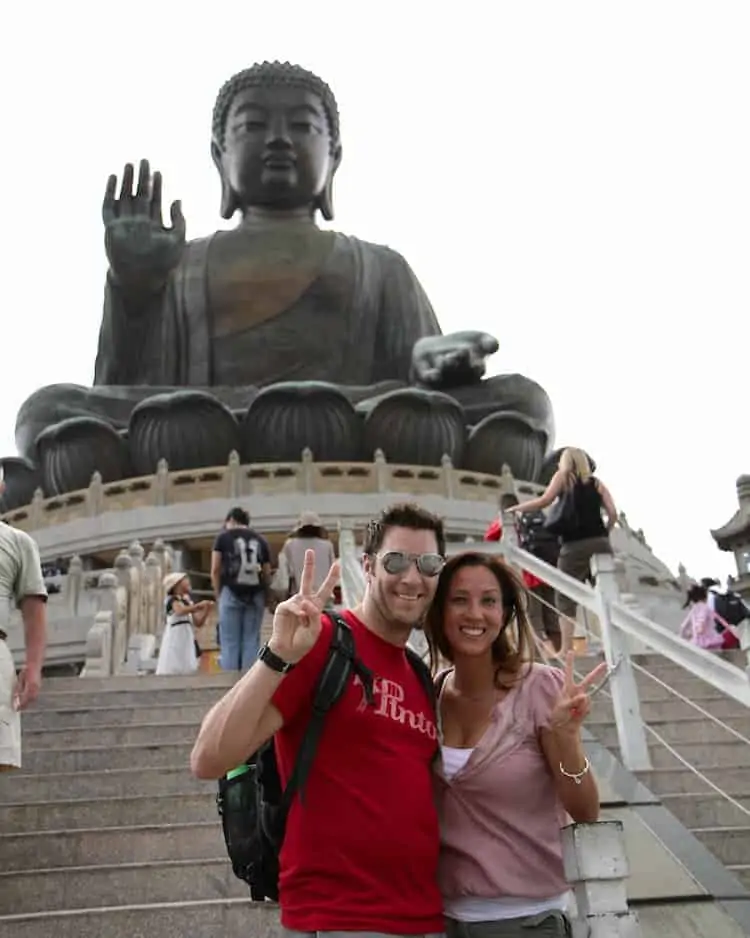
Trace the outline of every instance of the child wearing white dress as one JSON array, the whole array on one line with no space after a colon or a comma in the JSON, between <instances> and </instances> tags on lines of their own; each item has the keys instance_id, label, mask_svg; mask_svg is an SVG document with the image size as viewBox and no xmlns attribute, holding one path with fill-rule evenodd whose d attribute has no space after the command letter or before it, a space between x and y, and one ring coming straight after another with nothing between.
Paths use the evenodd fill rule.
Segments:
<instances>
[{"instance_id":1,"label":"child wearing white dress","mask_svg":"<svg viewBox=\"0 0 750 938\"><path fill-rule=\"evenodd\" d=\"M202 626L212 605L208 599L194 604L190 595L190 583L188 575L179 571L167 575L164 579L166 624L162 637L156 670L156 675L182 675L194 673L199 668L194 629Z\"/></svg>"}]
</instances>

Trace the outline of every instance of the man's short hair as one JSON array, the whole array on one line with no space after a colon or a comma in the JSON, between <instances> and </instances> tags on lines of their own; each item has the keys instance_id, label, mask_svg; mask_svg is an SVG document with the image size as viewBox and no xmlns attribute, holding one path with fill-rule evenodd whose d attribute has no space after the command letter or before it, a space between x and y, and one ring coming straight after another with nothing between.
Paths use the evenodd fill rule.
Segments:
<instances>
[{"instance_id":1,"label":"man's short hair","mask_svg":"<svg viewBox=\"0 0 750 938\"><path fill-rule=\"evenodd\" d=\"M445 552L445 537L443 521L440 517L413 503L399 503L385 508L378 517L369 522L365 534L364 551L367 556L374 556L380 550L387 531L391 528L396 527L408 528L414 530L424 530L434 532L437 542L438 551L442 556Z\"/></svg>"},{"instance_id":2,"label":"man's short hair","mask_svg":"<svg viewBox=\"0 0 750 938\"><path fill-rule=\"evenodd\" d=\"M234 507L229 512L226 518L226 522L231 521L243 526L249 526L250 520L250 516L247 511L240 507Z\"/></svg>"}]
</instances>

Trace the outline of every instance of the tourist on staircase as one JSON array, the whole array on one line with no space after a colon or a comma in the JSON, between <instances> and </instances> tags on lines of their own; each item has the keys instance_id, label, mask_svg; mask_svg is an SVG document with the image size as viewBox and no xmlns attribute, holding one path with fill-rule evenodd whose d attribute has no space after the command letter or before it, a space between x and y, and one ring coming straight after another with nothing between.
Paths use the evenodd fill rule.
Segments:
<instances>
[{"instance_id":1,"label":"tourist on staircase","mask_svg":"<svg viewBox=\"0 0 750 938\"><path fill-rule=\"evenodd\" d=\"M725 641L722 631L727 630L734 635L734 628L708 603L708 589L703 585L696 584L689 588L683 609L689 606L689 610L679 629L679 634L700 648L716 650L723 648ZM721 631L717 629L717 625L721 626Z\"/></svg>"},{"instance_id":2,"label":"tourist on staircase","mask_svg":"<svg viewBox=\"0 0 750 938\"><path fill-rule=\"evenodd\" d=\"M573 653L567 656L565 670L533 662L534 636L526 615L521 582L503 560L474 551L451 557L442 571L425 627L434 663L443 658L452 667L437 674L436 683L442 732L442 759L435 766L437 802L441 820L441 851L439 881L445 904L447 938L532 938L536 936L572 936L571 924L566 914L570 893L564 872L561 830L569 816L576 822L595 822L599 813L598 789L581 742L580 727L590 708L589 689L607 668L601 664L579 683L573 677Z\"/></svg>"},{"instance_id":3,"label":"tourist on staircase","mask_svg":"<svg viewBox=\"0 0 750 938\"><path fill-rule=\"evenodd\" d=\"M587 455L578 448L566 448L561 455L558 469L542 495L512 507L510 512L523 513L551 507L545 523L547 530L560 538L561 547L557 566L564 573L582 582L591 580L591 559L596 555L613 553L608 535L618 519L615 504L607 487L594 475ZM559 613L562 639L560 652L563 657L571 650L577 604L564 594L558 592L556 605ZM603 519L603 510L607 517L606 525Z\"/></svg>"},{"instance_id":4,"label":"tourist on staircase","mask_svg":"<svg viewBox=\"0 0 750 938\"><path fill-rule=\"evenodd\" d=\"M731 589L731 577L728 581L726 591L720 592L717 588L721 585L715 578L702 578L699 584L707 589L707 601L710 611L715 612L733 628L724 628L720 622L715 622L716 631L722 635L722 650L729 651L739 649L741 645L739 635L739 628L745 620L750 620L750 608L740 595Z\"/></svg>"},{"instance_id":5,"label":"tourist on staircase","mask_svg":"<svg viewBox=\"0 0 750 938\"><path fill-rule=\"evenodd\" d=\"M281 817L281 835L276 840L279 868L262 883L262 857L252 871L253 896L278 892L282 926L296 938L310 938L324 932L365 932L371 935L436 935L444 931L442 902L437 883L439 828L433 793L432 765L438 751L432 680L426 665L405 646L413 628L421 623L434 594L445 548L442 521L415 505L395 505L368 525L364 549L365 595L357 607L339 614L323 613L338 580L338 565L334 564L316 591L315 552L307 550L297 594L276 606L271 637L256 663L205 716L191 756L192 771L200 778L219 779L246 761L255 766L266 741L273 740L270 750L283 789L305 772L304 798L297 787L289 802L274 793ZM325 724L316 721L319 680L345 660L348 669L335 704L324 713ZM308 746L315 725L314 758ZM263 775L270 769L267 755L262 762Z\"/></svg>"},{"instance_id":6,"label":"tourist on staircase","mask_svg":"<svg viewBox=\"0 0 750 938\"><path fill-rule=\"evenodd\" d=\"M224 671L247 671L256 660L260 643L260 635L271 571L271 551L266 539L250 527L250 516L243 508L235 507L228 513L223 529L216 538L213 548L211 562L211 582L218 605L220 644L220 666Z\"/></svg>"},{"instance_id":7,"label":"tourist on staircase","mask_svg":"<svg viewBox=\"0 0 750 938\"><path fill-rule=\"evenodd\" d=\"M555 653L561 653L562 638L559 620L555 604L555 589L544 581L529 574L524 571L524 584L528 591L528 611L531 624L542 642L548 641ZM518 542L520 547L551 566L557 566L560 553L559 538L547 530L545 525L546 517L543 511L539 510L520 514L517 523Z\"/></svg>"},{"instance_id":8,"label":"tourist on staircase","mask_svg":"<svg viewBox=\"0 0 750 938\"><path fill-rule=\"evenodd\" d=\"M0 771L21 767L21 735L20 712L35 700L39 693L46 641L47 623L47 595L37 546L29 534L0 522ZM17 676L11 652L6 643L11 602L20 609L25 635L25 663ZM4 482L0 474L0 496L4 490Z\"/></svg>"},{"instance_id":9,"label":"tourist on staircase","mask_svg":"<svg viewBox=\"0 0 750 938\"><path fill-rule=\"evenodd\" d=\"M180 675L191 674L198 670L199 650L195 636L195 630L203 625L214 603L208 599L194 603L190 594L191 585L188 575L183 572L171 572L164 577L166 623L162 636L156 670L156 675Z\"/></svg>"},{"instance_id":10,"label":"tourist on staircase","mask_svg":"<svg viewBox=\"0 0 750 938\"><path fill-rule=\"evenodd\" d=\"M306 511L301 513L298 521L290 536L284 543L280 552L288 578L285 587L286 595L281 595L284 600L295 593L300 582L307 550L312 550L315 555L316 582L313 583L313 588L317 590L325 578L326 573L335 561L336 557L334 547L318 515L312 511Z\"/></svg>"}]
</instances>

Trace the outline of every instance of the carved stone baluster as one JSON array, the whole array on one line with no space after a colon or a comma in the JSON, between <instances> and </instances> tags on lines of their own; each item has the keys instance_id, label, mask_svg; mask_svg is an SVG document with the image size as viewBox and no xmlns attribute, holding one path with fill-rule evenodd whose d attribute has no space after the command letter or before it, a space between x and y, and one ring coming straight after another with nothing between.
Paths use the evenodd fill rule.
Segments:
<instances>
[{"instance_id":1,"label":"carved stone baluster","mask_svg":"<svg viewBox=\"0 0 750 938\"><path fill-rule=\"evenodd\" d=\"M169 489L170 485L169 472L169 467L166 459L161 458L158 462L156 472L153 478L153 491L154 505L158 507L166 506L169 502Z\"/></svg>"},{"instance_id":2,"label":"carved stone baluster","mask_svg":"<svg viewBox=\"0 0 750 938\"><path fill-rule=\"evenodd\" d=\"M161 601L161 583L162 579L160 557L152 550L146 558L144 570L144 580L142 590L144 605L144 618L141 628L143 632L156 636L160 630L159 626L163 616L163 605Z\"/></svg>"},{"instance_id":3,"label":"carved stone baluster","mask_svg":"<svg viewBox=\"0 0 750 938\"><path fill-rule=\"evenodd\" d=\"M516 482L510 468L506 463L502 468L500 479L499 501L502 509L506 509L519 503ZM509 517L509 521L512 523L513 519Z\"/></svg>"},{"instance_id":4,"label":"carved stone baluster","mask_svg":"<svg viewBox=\"0 0 750 938\"><path fill-rule=\"evenodd\" d=\"M104 500L103 485L101 473L96 470L92 475L88 489L86 491L86 510L89 517L95 517L102 513Z\"/></svg>"},{"instance_id":5,"label":"carved stone baluster","mask_svg":"<svg viewBox=\"0 0 750 938\"><path fill-rule=\"evenodd\" d=\"M29 514L29 521L31 530L37 529L43 526L44 518L44 513L43 506L45 499L44 494L41 488L37 488L34 492L33 498L30 505Z\"/></svg>"},{"instance_id":6,"label":"carved stone baluster","mask_svg":"<svg viewBox=\"0 0 750 938\"><path fill-rule=\"evenodd\" d=\"M376 492L383 493L389 491L389 469L387 464L385 455L382 449L376 449L374 455L374 462L376 482Z\"/></svg>"},{"instance_id":7,"label":"carved stone baluster","mask_svg":"<svg viewBox=\"0 0 750 938\"><path fill-rule=\"evenodd\" d=\"M144 631L143 622L145 614L145 609L143 592L144 574L144 561L145 551L142 545L137 541L133 541L128 548L128 553L132 560L131 593L129 605L128 628L128 640L131 635Z\"/></svg>"},{"instance_id":8,"label":"carved stone baluster","mask_svg":"<svg viewBox=\"0 0 750 938\"><path fill-rule=\"evenodd\" d=\"M454 496L454 472L453 463L450 455L446 453L441 459L442 477L445 498L452 499Z\"/></svg>"},{"instance_id":9,"label":"carved stone baluster","mask_svg":"<svg viewBox=\"0 0 750 938\"><path fill-rule=\"evenodd\" d=\"M239 454L235 449L229 454L228 465L228 470L226 475L227 485L227 498L234 500L238 500L243 495L242 486L242 468Z\"/></svg>"},{"instance_id":10,"label":"carved stone baluster","mask_svg":"<svg viewBox=\"0 0 750 938\"><path fill-rule=\"evenodd\" d=\"M313 452L310 448L305 448L301 453L302 471L301 486L302 490L305 494L309 494L313 493L315 488L314 481L314 470L315 472Z\"/></svg>"},{"instance_id":11,"label":"carved stone baluster","mask_svg":"<svg viewBox=\"0 0 750 938\"><path fill-rule=\"evenodd\" d=\"M78 614L79 603L84 581L83 565L80 557L76 554L70 560L65 578L63 587L65 602L70 615L74 616Z\"/></svg>"},{"instance_id":12,"label":"carved stone baluster","mask_svg":"<svg viewBox=\"0 0 750 938\"><path fill-rule=\"evenodd\" d=\"M114 662L113 645L118 612L118 576L111 571L106 571L99 576L97 588L98 610L94 618L94 622L87 635L84 667L81 673L81 678L94 677L107 677L113 674Z\"/></svg>"},{"instance_id":13,"label":"carved stone baluster","mask_svg":"<svg viewBox=\"0 0 750 938\"><path fill-rule=\"evenodd\" d=\"M629 869L624 842L623 824L615 819L587 824L576 824L565 827L562 832L565 874L575 894L577 914L573 929L574 935L581 938L641 938L641 931L637 916L628 907L626 885Z\"/></svg>"},{"instance_id":14,"label":"carved stone baluster","mask_svg":"<svg viewBox=\"0 0 750 938\"><path fill-rule=\"evenodd\" d=\"M114 564L114 571L117 577L119 585L124 589L124 599L125 607L124 611L126 632L124 640L126 647L127 641L129 624L131 617L131 608L133 604L133 559L126 550L122 549L116 558Z\"/></svg>"}]
</instances>

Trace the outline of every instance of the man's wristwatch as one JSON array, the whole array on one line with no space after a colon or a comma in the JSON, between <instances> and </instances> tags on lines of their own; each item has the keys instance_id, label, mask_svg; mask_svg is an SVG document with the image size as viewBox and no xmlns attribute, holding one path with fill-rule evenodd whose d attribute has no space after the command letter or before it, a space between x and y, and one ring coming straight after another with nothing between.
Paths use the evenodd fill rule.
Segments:
<instances>
[{"instance_id":1,"label":"man's wristwatch","mask_svg":"<svg viewBox=\"0 0 750 938\"><path fill-rule=\"evenodd\" d=\"M274 671L281 674L286 674L295 666L294 663L286 662L271 650L267 642L261 648L258 654L258 660L262 662L268 667Z\"/></svg>"}]
</instances>

